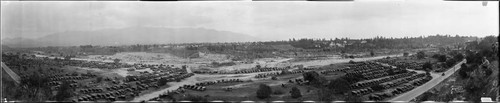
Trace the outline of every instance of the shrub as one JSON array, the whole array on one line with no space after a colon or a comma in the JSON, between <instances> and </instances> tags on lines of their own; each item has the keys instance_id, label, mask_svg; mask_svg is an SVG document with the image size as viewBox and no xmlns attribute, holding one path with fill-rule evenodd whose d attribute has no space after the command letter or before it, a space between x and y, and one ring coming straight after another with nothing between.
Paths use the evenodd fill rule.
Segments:
<instances>
[{"instance_id":1,"label":"shrub","mask_svg":"<svg viewBox=\"0 0 500 103\"><path fill-rule=\"evenodd\" d=\"M364 80L362 75L360 74L354 74L356 75L348 76L344 76L340 78L342 78L350 83L354 83L359 81Z\"/></svg>"},{"instance_id":2,"label":"shrub","mask_svg":"<svg viewBox=\"0 0 500 103\"><path fill-rule=\"evenodd\" d=\"M56 95L55 98L58 101L63 101L72 96L72 92L70 87L70 83L66 81L64 82L63 82L61 86L58 90Z\"/></svg>"},{"instance_id":3,"label":"shrub","mask_svg":"<svg viewBox=\"0 0 500 103\"><path fill-rule=\"evenodd\" d=\"M346 80L342 78L337 78L339 79L331 80L329 84L327 85L329 89L333 89L335 92L336 93L343 93L349 90L349 87L350 83Z\"/></svg>"},{"instance_id":4,"label":"shrub","mask_svg":"<svg viewBox=\"0 0 500 103\"><path fill-rule=\"evenodd\" d=\"M454 59L460 61L464 59L465 57L464 58L463 54L459 53L460 54L456 54L454 57Z\"/></svg>"},{"instance_id":5,"label":"shrub","mask_svg":"<svg viewBox=\"0 0 500 103\"><path fill-rule=\"evenodd\" d=\"M490 76L491 75L493 71L492 72L491 68L486 68L485 71L485 76Z\"/></svg>"},{"instance_id":6,"label":"shrub","mask_svg":"<svg viewBox=\"0 0 500 103\"><path fill-rule=\"evenodd\" d=\"M417 58L420 59L426 58L425 57L425 53L423 51L419 51L417 54Z\"/></svg>"},{"instance_id":7,"label":"shrub","mask_svg":"<svg viewBox=\"0 0 500 103\"><path fill-rule=\"evenodd\" d=\"M355 62L352 60L349 61L350 64L354 64Z\"/></svg>"},{"instance_id":8,"label":"shrub","mask_svg":"<svg viewBox=\"0 0 500 103\"><path fill-rule=\"evenodd\" d=\"M277 80L277 77L276 76L272 76L271 80L272 79L273 80Z\"/></svg>"},{"instance_id":9,"label":"shrub","mask_svg":"<svg viewBox=\"0 0 500 103\"><path fill-rule=\"evenodd\" d=\"M432 64L429 62L428 62L424 63L424 65L422 67L423 70L427 71L432 70Z\"/></svg>"},{"instance_id":10,"label":"shrub","mask_svg":"<svg viewBox=\"0 0 500 103\"><path fill-rule=\"evenodd\" d=\"M409 53L408 52L404 52L403 55L405 57L409 56Z\"/></svg>"},{"instance_id":11,"label":"shrub","mask_svg":"<svg viewBox=\"0 0 500 103\"><path fill-rule=\"evenodd\" d=\"M464 78L468 78L468 75L465 69L466 68L463 68L459 70L459 74L461 78L466 79Z\"/></svg>"},{"instance_id":12,"label":"shrub","mask_svg":"<svg viewBox=\"0 0 500 103\"><path fill-rule=\"evenodd\" d=\"M97 77L96 80L97 83L100 83L102 81L102 77Z\"/></svg>"},{"instance_id":13,"label":"shrub","mask_svg":"<svg viewBox=\"0 0 500 103\"><path fill-rule=\"evenodd\" d=\"M297 87L293 87L291 91L290 91L292 99L293 98L297 98L302 97L302 96L299 89Z\"/></svg>"},{"instance_id":14,"label":"shrub","mask_svg":"<svg viewBox=\"0 0 500 103\"><path fill-rule=\"evenodd\" d=\"M326 78L325 78L321 76L316 72L314 71L309 71L311 72L307 72L303 73L304 80L309 81L309 83L310 83L316 86L319 86L326 81Z\"/></svg>"},{"instance_id":15,"label":"shrub","mask_svg":"<svg viewBox=\"0 0 500 103\"><path fill-rule=\"evenodd\" d=\"M448 67L452 67L457 61L453 59L451 59L445 62L447 68Z\"/></svg>"},{"instance_id":16,"label":"shrub","mask_svg":"<svg viewBox=\"0 0 500 103\"><path fill-rule=\"evenodd\" d=\"M262 99L269 98L271 94L272 90L270 86L269 88L269 86L264 84L260 84L256 94L257 94L257 98Z\"/></svg>"},{"instance_id":17,"label":"shrub","mask_svg":"<svg viewBox=\"0 0 500 103\"><path fill-rule=\"evenodd\" d=\"M439 62L443 62L447 61L447 59L446 55L439 55L437 59L438 59Z\"/></svg>"},{"instance_id":18,"label":"shrub","mask_svg":"<svg viewBox=\"0 0 500 103\"><path fill-rule=\"evenodd\" d=\"M158 86L165 86L163 85L167 84L167 78L162 78L158 81L157 85L158 83Z\"/></svg>"}]
</instances>

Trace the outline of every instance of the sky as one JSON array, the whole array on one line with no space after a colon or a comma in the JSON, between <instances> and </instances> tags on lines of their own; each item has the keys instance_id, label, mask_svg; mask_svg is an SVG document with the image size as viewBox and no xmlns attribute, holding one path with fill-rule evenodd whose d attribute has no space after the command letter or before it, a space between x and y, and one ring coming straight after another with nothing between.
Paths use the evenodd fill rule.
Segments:
<instances>
[{"instance_id":1,"label":"sky","mask_svg":"<svg viewBox=\"0 0 500 103\"><path fill-rule=\"evenodd\" d=\"M447 1L425 0L380 0L374 1L358 0L354 2L307 2L303 1L285 2L281 1L263 2L246 2L242 1L228 2L222 1L202 2L198 1L190 2L98 2L87 1L71 2L66 1L40 2L33 1L31 2L1 1L1 19L2 39L19 37L26 38L39 38L54 33L73 31L91 31L105 29L112 29L142 27L189 28L202 28L241 33L269 40L287 40L291 38L339 38L343 37L356 38L371 38L376 36L395 37L413 37L440 34L471 36L499 35L499 8L498 1L489 1L487 6L483 6L481 1Z\"/></svg>"}]
</instances>

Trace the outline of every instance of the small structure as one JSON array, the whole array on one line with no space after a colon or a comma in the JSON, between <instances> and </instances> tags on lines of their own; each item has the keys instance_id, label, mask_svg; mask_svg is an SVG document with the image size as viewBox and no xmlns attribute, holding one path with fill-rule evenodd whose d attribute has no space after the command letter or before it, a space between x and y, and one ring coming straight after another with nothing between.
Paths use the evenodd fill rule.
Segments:
<instances>
[{"instance_id":1,"label":"small structure","mask_svg":"<svg viewBox=\"0 0 500 103\"><path fill-rule=\"evenodd\" d=\"M481 102L493 102L491 97L481 97Z\"/></svg>"}]
</instances>

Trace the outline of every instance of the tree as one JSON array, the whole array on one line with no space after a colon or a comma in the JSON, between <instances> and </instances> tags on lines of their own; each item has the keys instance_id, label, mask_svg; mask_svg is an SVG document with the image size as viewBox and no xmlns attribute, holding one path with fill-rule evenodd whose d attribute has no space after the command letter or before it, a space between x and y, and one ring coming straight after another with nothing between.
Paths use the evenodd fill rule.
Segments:
<instances>
[{"instance_id":1,"label":"tree","mask_svg":"<svg viewBox=\"0 0 500 103\"><path fill-rule=\"evenodd\" d=\"M417 58L420 59L421 59L425 58L425 54L424 51L419 51L417 54Z\"/></svg>"},{"instance_id":2,"label":"tree","mask_svg":"<svg viewBox=\"0 0 500 103\"><path fill-rule=\"evenodd\" d=\"M404 52L403 55L405 57L409 56L409 53L408 52Z\"/></svg>"},{"instance_id":3,"label":"tree","mask_svg":"<svg viewBox=\"0 0 500 103\"><path fill-rule=\"evenodd\" d=\"M116 58L113 60L115 64L118 64L121 60L117 58Z\"/></svg>"},{"instance_id":4,"label":"tree","mask_svg":"<svg viewBox=\"0 0 500 103\"><path fill-rule=\"evenodd\" d=\"M459 53L459 54L454 55L454 59L458 61L460 61L464 59L464 58L463 54Z\"/></svg>"},{"instance_id":5,"label":"tree","mask_svg":"<svg viewBox=\"0 0 500 103\"><path fill-rule=\"evenodd\" d=\"M74 76L78 76L78 73L76 72L74 72L70 75Z\"/></svg>"},{"instance_id":6,"label":"tree","mask_svg":"<svg viewBox=\"0 0 500 103\"><path fill-rule=\"evenodd\" d=\"M167 82L167 78L162 78L157 82L158 86L162 86L166 85L168 81Z\"/></svg>"},{"instance_id":7,"label":"tree","mask_svg":"<svg viewBox=\"0 0 500 103\"><path fill-rule=\"evenodd\" d=\"M484 39L480 41L478 45L478 49L483 50L491 50L492 48L492 44L496 43L497 42L498 42L497 38L494 36L485 36L487 37L483 38Z\"/></svg>"},{"instance_id":8,"label":"tree","mask_svg":"<svg viewBox=\"0 0 500 103\"><path fill-rule=\"evenodd\" d=\"M472 101L476 102L480 101L481 96L482 94L486 89L486 84L487 86L490 80L488 79L490 78L478 77L471 77L464 88L466 92L466 95L467 101Z\"/></svg>"},{"instance_id":9,"label":"tree","mask_svg":"<svg viewBox=\"0 0 500 103\"><path fill-rule=\"evenodd\" d=\"M272 79L273 80L277 80L277 77L276 76L272 76L271 80Z\"/></svg>"},{"instance_id":10,"label":"tree","mask_svg":"<svg viewBox=\"0 0 500 103\"><path fill-rule=\"evenodd\" d=\"M352 60L350 60L349 63L352 64L357 63Z\"/></svg>"},{"instance_id":11,"label":"tree","mask_svg":"<svg viewBox=\"0 0 500 103\"><path fill-rule=\"evenodd\" d=\"M103 78L101 77L97 77L96 80L97 83L100 83L101 82Z\"/></svg>"},{"instance_id":12,"label":"tree","mask_svg":"<svg viewBox=\"0 0 500 103\"><path fill-rule=\"evenodd\" d=\"M23 97L23 99L21 100L34 101L44 101L51 97L52 93L49 86L47 85L50 79L37 73L33 73L35 74L29 76L29 77L22 79L20 85L15 87L16 88L20 88L20 91L18 91Z\"/></svg>"},{"instance_id":13,"label":"tree","mask_svg":"<svg viewBox=\"0 0 500 103\"><path fill-rule=\"evenodd\" d=\"M59 88L55 97L56 100L59 101L64 101L69 98L72 97L73 94L70 85L71 83L67 81L64 81Z\"/></svg>"},{"instance_id":14,"label":"tree","mask_svg":"<svg viewBox=\"0 0 500 103\"><path fill-rule=\"evenodd\" d=\"M455 59L451 59L445 62L447 68L448 67L452 67L457 61Z\"/></svg>"},{"instance_id":15,"label":"tree","mask_svg":"<svg viewBox=\"0 0 500 103\"><path fill-rule=\"evenodd\" d=\"M26 71L27 71L28 67L26 66L22 66L23 70Z\"/></svg>"},{"instance_id":16,"label":"tree","mask_svg":"<svg viewBox=\"0 0 500 103\"><path fill-rule=\"evenodd\" d=\"M350 83L354 83L365 79L363 79L364 76L360 74L356 74L349 76L344 76L340 78L342 78Z\"/></svg>"},{"instance_id":17,"label":"tree","mask_svg":"<svg viewBox=\"0 0 500 103\"><path fill-rule=\"evenodd\" d=\"M439 62L446 62L447 60L447 59L446 55L438 55L436 59L438 59Z\"/></svg>"},{"instance_id":18,"label":"tree","mask_svg":"<svg viewBox=\"0 0 500 103\"><path fill-rule=\"evenodd\" d=\"M486 68L484 69L485 71L485 76L490 76L493 72L494 71L490 68Z\"/></svg>"},{"instance_id":19,"label":"tree","mask_svg":"<svg viewBox=\"0 0 500 103\"><path fill-rule=\"evenodd\" d=\"M291 91L290 91L292 99L293 98L297 98L302 97L300 90L296 87L293 87Z\"/></svg>"},{"instance_id":20,"label":"tree","mask_svg":"<svg viewBox=\"0 0 500 103\"><path fill-rule=\"evenodd\" d=\"M339 93L337 94L343 93L349 90L349 87L350 83L342 78L337 78L339 79L332 80L329 82L328 87L329 89L333 89L335 93Z\"/></svg>"},{"instance_id":21,"label":"tree","mask_svg":"<svg viewBox=\"0 0 500 103\"><path fill-rule=\"evenodd\" d=\"M69 56L65 56L64 59L65 60L71 60L71 56L67 55Z\"/></svg>"},{"instance_id":22,"label":"tree","mask_svg":"<svg viewBox=\"0 0 500 103\"><path fill-rule=\"evenodd\" d=\"M308 81L312 84L316 86L321 86L326 80L327 79L323 77L318 74L318 73L314 71L311 71L303 73L304 80Z\"/></svg>"},{"instance_id":23,"label":"tree","mask_svg":"<svg viewBox=\"0 0 500 103\"><path fill-rule=\"evenodd\" d=\"M429 62L427 62L423 64L422 69L426 71L428 71L432 70L432 64Z\"/></svg>"},{"instance_id":24,"label":"tree","mask_svg":"<svg viewBox=\"0 0 500 103\"><path fill-rule=\"evenodd\" d=\"M267 86L269 85L264 84L260 84L259 87L260 88L256 91L258 92L256 93L258 98L261 99L269 98L271 94L272 90L271 87Z\"/></svg>"}]
</instances>

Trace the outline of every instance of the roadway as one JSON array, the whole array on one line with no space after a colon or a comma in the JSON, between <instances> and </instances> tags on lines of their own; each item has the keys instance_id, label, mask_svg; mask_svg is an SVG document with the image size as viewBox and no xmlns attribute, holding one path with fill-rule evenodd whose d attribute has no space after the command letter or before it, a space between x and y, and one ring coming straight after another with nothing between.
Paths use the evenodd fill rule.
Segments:
<instances>
[{"instance_id":1,"label":"roadway","mask_svg":"<svg viewBox=\"0 0 500 103\"><path fill-rule=\"evenodd\" d=\"M410 101L418 96L431 89L438 84L443 81L450 76L460 69L460 66L461 64L466 62L466 60L463 60L455 65L455 66L446 71L444 76L442 76L442 73L439 73L431 72L431 76L433 77L430 81L410 91L397 96L387 101Z\"/></svg>"}]
</instances>

